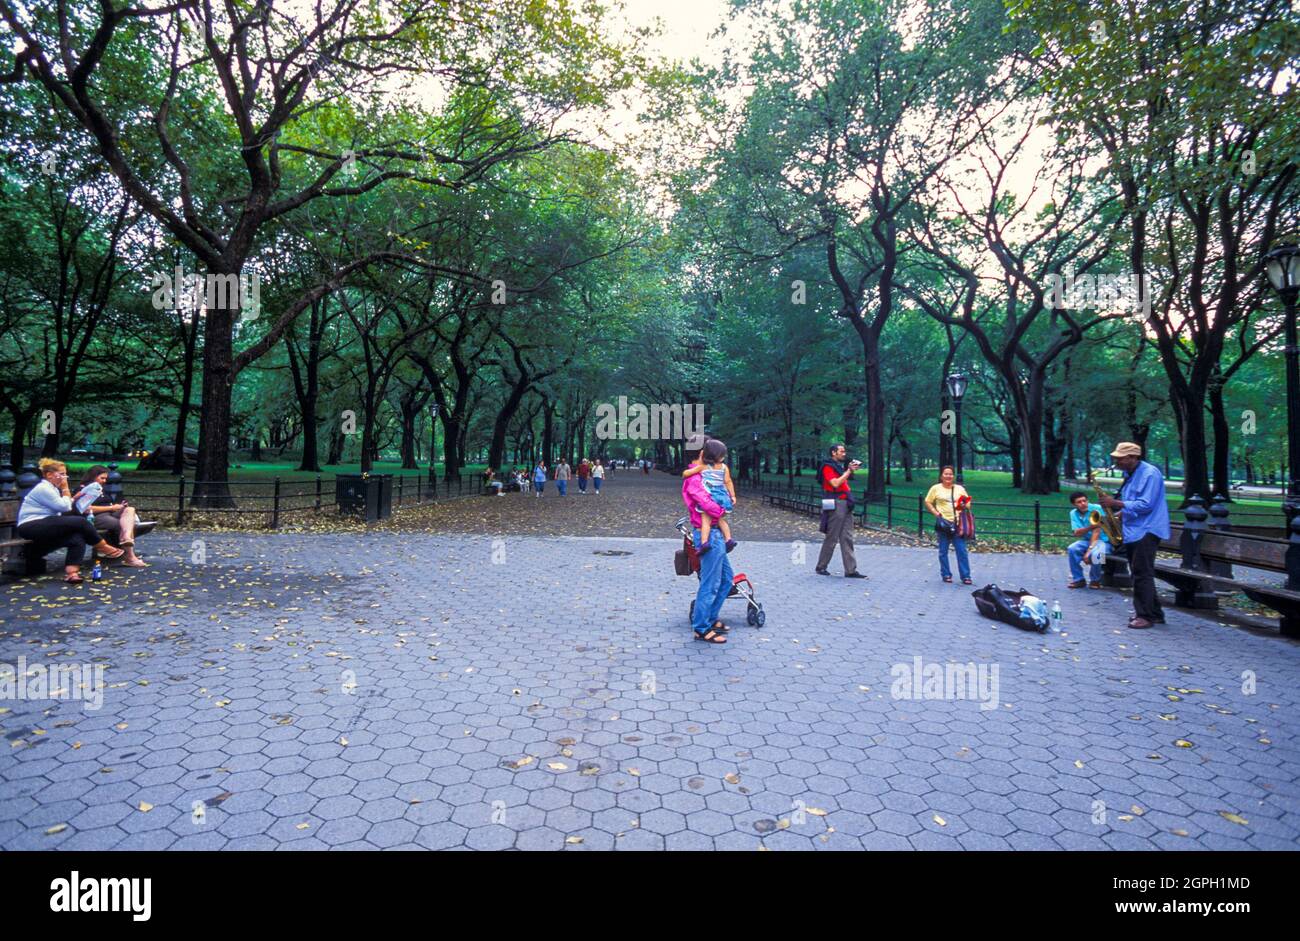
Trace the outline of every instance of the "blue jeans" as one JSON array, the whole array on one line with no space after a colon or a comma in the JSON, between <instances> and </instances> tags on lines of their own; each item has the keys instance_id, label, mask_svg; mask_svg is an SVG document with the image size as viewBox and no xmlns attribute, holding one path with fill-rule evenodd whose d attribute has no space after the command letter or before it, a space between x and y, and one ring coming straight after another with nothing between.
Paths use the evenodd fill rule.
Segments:
<instances>
[{"instance_id":1,"label":"blue jeans","mask_svg":"<svg viewBox=\"0 0 1300 941\"><path fill-rule=\"evenodd\" d=\"M596 494L600 492L603 478L599 477L593 477L593 483Z\"/></svg>"},{"instance_id":2,"label":"blue jeans","mask_svg":"<svg viewBox=\"0 0 1300 941\"><path fill-rule=\"evenodd\" d=\"M698 634L705 634L717 618L732 586L733 573L720 532L715 526L710 535L710 551L700 555L699 586L695 603L692 629ZM695 538L698 543L699 533L696 529Z\"/></svg>"},{"instance_id":3,"label":"blue jeans","mask_svg":"<svg viewBox=\"0 0 1300 941\"><path fill-rule=\"evenodd\" d=\"M567 492L567 480L556 480L556 486L560 496L565 496Z\"/></svg>"},{"instance_id":4,"label":"blue jeans","mask_svg":"<svg viewBox=\"0 0 1300 941\"><path fill-rule=\"evenodd\" d=\"M579 476L578 481L578 485L580 491L585 493L587 488L587 478Z\"/></svg>"},{"instance_id":5,"label":"blue jeans","mask_svg":"<svg viewBox=\"0 0 1300 941\"><path fill-rule=\"evenodd\" d=\"M1084 580L1082 562L1088 549L1088 540L1082 538L1068 547L1067 552L1072 580L1076 582ZM1109 545L1100 539L1090 561L1088 581L1100 583L1102 572L1102 566L1098 561L1099 557L1103 562Z\"/></svg>"},{"instance_id":6,"label":"blue jeans","mask_svg":"<svg viewBox=\"0 0 1300 941\"><path fill-rule=\"evenodd\" d=\"M964 538L956 536L951 537L938 532L940 569L942 577L950 579L952 574L949 565L948 554L949 544L955 547L959 572L962 579L970 579L969 556Z\"/></svg>"},{"instance_id":7,"label":"blue jeans","mask_svg":"<svg viewBox=\"0 0 1300 941\"><path fill-rule=\"evenodd\" d=\"M534 481L534 487L538 496L540 496L544 493L545 481L544 479L539 479Z\"/></svg>"}]
</instances>

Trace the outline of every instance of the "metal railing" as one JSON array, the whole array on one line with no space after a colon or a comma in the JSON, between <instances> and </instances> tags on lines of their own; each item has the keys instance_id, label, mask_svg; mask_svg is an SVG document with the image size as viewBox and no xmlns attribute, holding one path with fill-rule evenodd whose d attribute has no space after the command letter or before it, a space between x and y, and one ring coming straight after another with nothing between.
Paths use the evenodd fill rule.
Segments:
<instances>
[{"instance_id":1,"label":"metal railing","mask_svg":"<svg viewBox=\"0 0 1300 941\"><path fill-rule=\"evenodd\" d=\"M976 523L975 540L988 539L1033 546L1036 552L1045 548L1059 551L1077 540L1070 528L1068 494L1064 493L1057 499L1024 503L976 502L972 507ZM856 497L855 515L864 527L906 534L918 539L935 541L934 517L924 505L924 494L910 496L887 492L883 500L869 502L864 491ZM1284 513L1248 508L1238 509L1217 496L1208 509L1211 528L1248 534L1283 537L1287 531ZM815 514L819 512L823 493L817 484L766 483L760 486L742 485L742 489L769 499L773 503L797 504L794 508Z\"/></svg>"},{"instance_id":2,"label":"metal railing","mask_svg":"<svg viewBox=\"0 0 1300 941\"><path fill-rule=\"evenodd\" d=\"M156 478L127 478L118 472L116 464L109 464L109 477L102 500L117 504L127 499L142 519L171 519L178 527L190 519L209 516L262 517L267 528L278 529L283 518L339 509L336 482L339 477L357 477L351 474L284 479L278 476L260 480L199 481L181 476L172 481ZM432 479L425 473L384 475L392 478L392 507L412 506L483 493L484 478L481 473L462 473L453 478ZM0 468L0 500L21 499L40 479L34 466L28 465L19 476L7 468ZM215 485L225 488L229 501L201 497L195 500L195 488Z\"/></svg>"}]
</instances>

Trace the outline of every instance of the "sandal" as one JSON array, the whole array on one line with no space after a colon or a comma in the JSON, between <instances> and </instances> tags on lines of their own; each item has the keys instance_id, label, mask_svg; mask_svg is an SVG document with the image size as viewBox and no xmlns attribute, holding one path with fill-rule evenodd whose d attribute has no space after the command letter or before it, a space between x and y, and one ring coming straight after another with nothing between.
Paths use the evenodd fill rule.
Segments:
<instances>
[{"instance_id":1,"label":"sandal","mask_svg":"<svg viewBox=\"0 0 1300 941\"><path fill-rule=\"evenodd\" d=\"M115 560L125 555L125 550L118 548L117 550L111 547L107 550L96 550L100 558L111 560Z\"/></svg>"},{"instance_id":2,"label":"sandal","mask_svg":"<svg viewBox=\"0 0 1300 941\"><path fill-rule=\"evenodd\" d=\"M1069 589L1081 589L1085 587L1087 583L1083 580L1078 580L1069 582L1066 587Z\"/></svg>"},{"instance_id":3,"label":"sandal","mask_svg":"<svg viewBox=\"0 0 1300 941\"><path fill-rule=\"evenodd\" d=\"M712 624L712 629L721 633L727 633L732 629L719 619Z\"/></svg>"},{"instance_id":4,"label":"sandal","mask_svg":"<svg viewBox=\"0 0 1300 941\"><path fill-rule=\"evenodd\" d=\"M82 584L85 580L81 575L77 574L65 576L64 581L69 584Z\"/></svg>"},{"instance_id":5,"label":"sandal","mask_svg":"<svg viewBox=\"0 0 1300 941\"><path fill-rule=\"evenodd\" d=\"M696 640L716 644L726 644L726 637L716 630L711 628L703 634L696 632L695 637Z\"/></svg>"},{"instance_id":6,"label":"sandal","mask_svg":"<svg viewBox=\"0 0 1300 941\"><path fill-rule=\"evenodd\" d=\"M941 580L945 583L952 584L953 580L951 576L944 576Z\"/></svg>"},{"instance_id":7,"label":"sandal","mask_svg":"<svg viewBox=\"0 0 1300 941\"><path fill-rule=\"evenodd\" d=\"M961 582L965 585L969 585L973 584L972 578L963 578Z\"/></svg>"}]
</instances>

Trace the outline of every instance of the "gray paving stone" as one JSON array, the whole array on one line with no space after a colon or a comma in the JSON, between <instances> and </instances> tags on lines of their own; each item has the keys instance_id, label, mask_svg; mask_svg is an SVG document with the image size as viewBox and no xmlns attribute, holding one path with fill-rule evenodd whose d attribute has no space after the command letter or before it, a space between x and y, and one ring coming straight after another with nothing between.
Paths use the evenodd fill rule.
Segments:
<instances>
[{"instance_id":1,"label":"gray paving stone","mask_svg":"<svg viewBox=\"0 0 1300 941\"><path fill-rule=\"evenodd\" d=\"M862 567L891 577L853 586L791 564L788 545L745 540L740 550L769 616L761 632L739 623L725 649L692 644L683 621L692 585L666 572L673 540L563 540L510 536L510 570L468 563L482 553L476 537L373 533L331 536L224 534L211 537L212 564L197 574L185 561L186 533L153 533L154 567L130 576L133 593L184 626L178 638L164 641L136 622L88 624L95 606L22 625L67 658L106 656L124 687L107 690L102 712L43 717L36 743L0 750L0 849L310 848L729 849L1154 849L1293 849L1300 846L1300 749L1300 646L1170 608L1170 623L1138 637L1123 629L1129 599L1110 591L1063 597L1068 635L1029 635L978 617L965 591L944 591L933 577L932 550L863 546ZM998 665L998 709L967 700L892 699L891 666L925 662ZM1060 556L975 554L981 579L1049 588L1064 576ZM275 642L244 602L251 594L284 611ZM430 560L420 568L364 569L364 560L394 554ZM1252 697L1239 689L1242 666L1267 667L1270 682ZM52 587L39 578L5 586L7 600L20 602ZM783 830L754 830L791 817L799 803L827 811ZM592 598L609 598L617 628L585 617ZM193 586L195 603L182 609L163 590L179 581ZM190 801L222 797L199 828L190 820ZM41 710L16 709L0 718L8 735ZM26 652L25 639L0 636L0 662ZM344 667L358 673L358 695L339 692ZM590 557L586 550L615 544L632 556ZM1105 802L1109 824L1092 825L1092 801ZM492 823L493 801L503 801L509 827ZM655 670L654 696L640 686L646 669Z\"/></svg>"}]
</instances>

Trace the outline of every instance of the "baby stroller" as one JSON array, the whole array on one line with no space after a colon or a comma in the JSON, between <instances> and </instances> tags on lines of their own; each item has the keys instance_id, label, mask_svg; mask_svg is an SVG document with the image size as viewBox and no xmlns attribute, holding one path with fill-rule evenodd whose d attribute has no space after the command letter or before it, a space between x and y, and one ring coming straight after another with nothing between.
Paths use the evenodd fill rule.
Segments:
<instances>
[{"instance_id":1,"label":"baby stroller","mask_svg":"<svg viewBox=\"0 0 1300 941\"><path fill-rule=\"evenodd\" d=\"M675 570L677 574L683 576L694 574L699 578L700 566L699 552L695 549L693 538L693 528L689 517L681 517L674 526L683 537L683 548L675 553ZM765 624L766 616L762 604L757 602L752 583L744 573L736 573L727 599L742 597L747 604L746 621L751 626L760 628ZM691 600L688 619L693 621L695 599Z\"/></svg>"}]
</instances>

